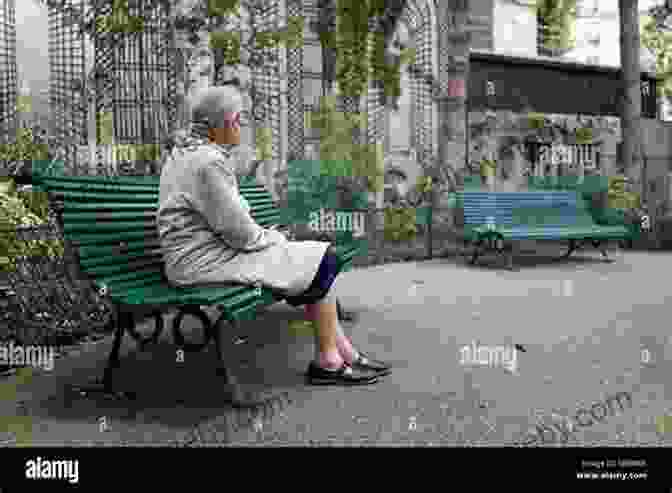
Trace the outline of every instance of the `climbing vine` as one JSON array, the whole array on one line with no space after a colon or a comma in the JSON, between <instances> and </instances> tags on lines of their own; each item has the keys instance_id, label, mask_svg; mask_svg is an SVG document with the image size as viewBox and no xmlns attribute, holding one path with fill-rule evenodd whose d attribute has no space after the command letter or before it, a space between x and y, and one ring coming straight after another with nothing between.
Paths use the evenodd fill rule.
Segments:
<instances>
[{"instance_id":1,"label":"climbing vine","mask_svg":"<svg viewBox=\"0 0 672 493\"><path fill-rule=\"evenodd\" d=\"M409 241L415 238L417 233L416 219L416 208L412 207L387 207L385 210L385 215L384 236L387 241Z\"/></svg>"},{"instance_id":2,"label":"climbing vine","mask_svg":"<svg viewBox=\"0 0 672 493\"><path fill-rule=\"evenodd\" d=\"M355 97L359 96L364 92L368 78L368 67L369 61L367 54L369 30L368 25L369 14L367 1L355 0L337 0L336 47L337 61L336 76L342 95Z\"/></svg>"},{"instance_id":3,"label":"climbing vine","mask_svg":"<svg viewBox=\"0 0 672 493\"><path fill-rule=\"evenodd\" d=\"M551 56L556 56L566 52L574 48L576 43L576 26L577 0L537 0L536 5L539 24L540 46L542 53Z\"/></svg>"},{"instance_id":4,"label":"climbing vine","mask_svg":"<svg viewBox=\"0 0 672 493\"><path fill-rule=\"evenodd\" d=\"M346 161L352 163L352 177L366 177L369 191L377 192L382 190L384 174L379 162L382 158L381 151L376 145L356 144L352 142L352 132L356 127L360 127L365 119L366 114L354 113L346 113L337 111L334 97L328 96L321 99L318 111L306 115L305 126L319 129L320 135L320 158L327 162Z\"/></svg>"}]
</instances>

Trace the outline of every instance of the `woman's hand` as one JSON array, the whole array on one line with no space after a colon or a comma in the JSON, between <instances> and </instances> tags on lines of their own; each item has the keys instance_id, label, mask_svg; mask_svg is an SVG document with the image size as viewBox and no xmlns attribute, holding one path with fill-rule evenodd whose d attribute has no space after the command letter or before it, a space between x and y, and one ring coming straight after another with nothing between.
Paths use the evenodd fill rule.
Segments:
<instances>
[{"instance_id":1,"label":"woman's hand","mask_svg":"<svg viewBox=\"0 0 672 493\"><path fill-rule=\"evenodd\" d=\"M273 244L282 244L287 242L288 238L281 232L274 228L270 228L266 230L267 232L267 237L269 241Z\"/></svg>"}]
</instances>

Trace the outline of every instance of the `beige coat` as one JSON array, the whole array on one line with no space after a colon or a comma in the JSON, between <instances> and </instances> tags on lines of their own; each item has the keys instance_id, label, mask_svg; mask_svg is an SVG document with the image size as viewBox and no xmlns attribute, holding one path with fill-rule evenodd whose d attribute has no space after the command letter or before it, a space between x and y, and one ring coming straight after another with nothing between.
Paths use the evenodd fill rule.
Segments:
<instances>
[{"instance_id":1,"label":"beige coat","mask_svg":"<svg viewBox=\"0 0 672 493\"><path fill-rule=\"evenodd\" d=\"M311 241L288 241L281 233L263 228L252 219L248 202L239 194L235 172L237 166L234 158L215 145L204 144L175 150L164 165L160 180L158 227L168 280L175 285L183 286L208 283L239 283L269 287L289 295L301 295L310 285L330 243Z\"/></svg>"}]
</instances>

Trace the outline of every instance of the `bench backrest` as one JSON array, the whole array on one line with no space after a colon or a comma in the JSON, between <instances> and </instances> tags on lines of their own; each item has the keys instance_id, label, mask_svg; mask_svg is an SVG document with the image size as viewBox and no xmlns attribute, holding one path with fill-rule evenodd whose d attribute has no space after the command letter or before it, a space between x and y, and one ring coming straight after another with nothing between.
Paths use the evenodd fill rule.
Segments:
<instances>
[{"instance_id":1,"label":"bench backrest","mask_svg":"<svg viewBox=\"0 0 672 493\"><path fill-rule=\"evenodd\" d=\"M159 194L159 176L144 177L44 177L38 187L49 193L50 199L62 203L62 223L65 239L78 255L80 270L100 285L105 284L111 291L122 291L165 281L164 267L156 223ZM247 182L240 187L241 194L249 201L252 215L259 224L265 226L277 224L280 214L269 192L256 182Z\"/></svg>"},{"instance_id":2,"label":"bench backrest","mask_svg":"<svg viewBox=\"0 0 672 493\"><path fill-rule=\"evenodd\" d=\"M530 226L563 227L593 225L592 218L587 210L583 199L574 192L548 191L516 192L475 192L463 191L458 193L458 202L464 213L464 225L469 226L480 226L491 224L501 227Z\"/></svg>"}]
</instances>

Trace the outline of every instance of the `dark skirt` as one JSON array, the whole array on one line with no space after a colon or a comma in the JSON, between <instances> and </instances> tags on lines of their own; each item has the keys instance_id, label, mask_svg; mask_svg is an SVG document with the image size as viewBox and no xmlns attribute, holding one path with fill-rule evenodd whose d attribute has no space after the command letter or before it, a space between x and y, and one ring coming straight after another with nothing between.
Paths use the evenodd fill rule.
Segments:
<instances>
[{"instance_id":1,"label":"dark skirt","mask_svg":"<svg viewBox=\"0 0 672 493\"><path fill-rule=\"evenodd\" d=\"M298 306L315 303L323 299L328 293L335 279L342 269L342 264L340 264L338 258L330 247L323 257L315 276L309 288L302 294L297 296L285 297L286 302L293 306Z\"/></svg>"}]
</instances>

